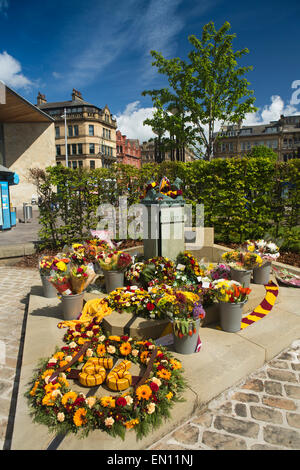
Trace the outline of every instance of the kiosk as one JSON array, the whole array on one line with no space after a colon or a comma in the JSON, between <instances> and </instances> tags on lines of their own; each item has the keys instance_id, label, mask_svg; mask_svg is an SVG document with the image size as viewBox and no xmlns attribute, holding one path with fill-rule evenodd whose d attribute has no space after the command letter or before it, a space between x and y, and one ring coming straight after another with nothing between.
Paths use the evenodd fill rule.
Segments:
<instances>
[{"instance_id":1,"label":"kiosk","mask_svg":"<svg viewBox=\"0 0 300 470\"><path fill-rule=\"evenodd\" d=\"M1 165L0 166L0 229L1 231L10 229L16 225L16 210L12 206L10 200L9 186L14 185L19 184L19 179L18 175L14 172Z\"/></svg>"}]
</instances>

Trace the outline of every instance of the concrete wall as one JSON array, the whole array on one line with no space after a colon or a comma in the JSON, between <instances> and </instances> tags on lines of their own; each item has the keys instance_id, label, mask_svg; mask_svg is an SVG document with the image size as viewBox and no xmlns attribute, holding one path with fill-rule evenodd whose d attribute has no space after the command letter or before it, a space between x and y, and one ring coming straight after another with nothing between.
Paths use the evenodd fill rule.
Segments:
<instances>
[{"instance_id":1,"label":"concrete wall","mask_svg":"<svg viewBox=\"0 0 300 470\"><path fill-rule=\"evenodd\" d=\"M18 185L10 187L10 193L12 205L17 207L22 206L24 202L31 202L32 195L36 195L36 187L30 182L29 175L29 168L39 168L43 169L56 164L55 153L55 146L54 123L37 123L4 123L5 166L18 174L20 181Z\"/></svg>"}]
</instances>

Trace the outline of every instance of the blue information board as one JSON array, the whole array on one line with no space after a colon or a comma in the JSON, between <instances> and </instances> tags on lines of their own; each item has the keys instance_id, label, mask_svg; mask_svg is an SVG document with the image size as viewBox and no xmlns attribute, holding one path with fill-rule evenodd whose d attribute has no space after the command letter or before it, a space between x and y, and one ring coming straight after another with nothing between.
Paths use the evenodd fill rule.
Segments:
<instances>
[{"instance_id":1,"label":"blue information board","mask_svg":"<svg viewBox=\"0 0 300 470\"><path fill-rule=\"evenodd\" d=\"M8 182L0 182L1 190L2 210L2 225L1 229L3 230L12 228L11 227L10 212L9 189Z\"/></svg>"}]
</instances>

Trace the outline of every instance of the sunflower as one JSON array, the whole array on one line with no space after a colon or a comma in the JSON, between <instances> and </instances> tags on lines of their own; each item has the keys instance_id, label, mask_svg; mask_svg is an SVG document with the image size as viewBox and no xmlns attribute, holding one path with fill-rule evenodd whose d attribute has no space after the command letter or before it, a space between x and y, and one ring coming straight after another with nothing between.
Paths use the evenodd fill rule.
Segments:
<instances>
[{"instance_id":1,"label":"sunflower","mask_svg":"<svg viewBox=\"0 0 300 470\"><path fill-rule=\"evenodd\" d=\"M52 398L51 393L47 393L44 397L42 401L42 404L48 406L53 406L55 402L55 397L53 397Z\"/></svg>"},{"instance_id":2,"label":"sunflower","mask_svg":"<svg viewBox=\"0 0 300 470\"><path fill-rule=\"evenodd\" d=\"M136 390L136 394L139 400L143 399L148 400L152 394L152 392L151 388L147 385L140 385Z\"/></svg>"},{"instance_id":3,"label":"sunflower","mask_svg":"<svg viewBox=\"0 0 300 470\"><path fill-rule=\"evenodd\" d=\"M45 386L45 388L46 394L50 394L57 389L61 387L62 386L58 383L54 384L50 383Z\"/></svg>"},{"instance_id":4,"label":"sunflower","mask_svg":"<svg viewBox=\"0 0 300 470\"><path fill-rule=\"evenodd\" d=\"M175 359L171 359L170 362L170 364L173 370L181 369L182 367L182 366L181 362Z\"/></svg>"},{"instance_id":5,"label":"sunflower","mask_svg":"<svg viewBox=\"0 0 300 470\"><path fill-rule=\"evenodd\" d=\"M161 378L167 380L169 380L171 377L171 373L165 369L161 369L161 370L157 372L157 375Z\"/></svg>"},{"instance_id":6,"label":"sunflower","mask_svg":"<svg viewBox=\"0 0 300 470\"><path fill-rule=\"evenodd\" d=\"M129 355L130 354L132 349L130 343L128 342L126 342L122 344L119 349L121 354L125 356Z\"/></svg>"},{"instance_id":7,"label":"sunflower","mask_svg":"<svg viewBox=\"0 0 300 470\"><path fill-rule=\"evenodd\" d=\"M83 408L78 408L73 417L73 420L76 426L79 427L87 423L86 415L87 411Z\"/></svg>"},{"instance_id":8,"label":"sunflower","mask_svg":"<svg viewBox=\"0 0 300 470\"><path fill-rule=\"evenodd\" d=\"M106 351L106 349L104 345L103 344L99 344L97 348L97 355L100 356L100 357L105 355Z\"/></svg>"},{"instance_id":9,"label":"sunflower","mask_svg":"<svg viewBox=\"0 0 300 470\"><path fill-rule=\"evenodd\" d=\"M75 392L71 391L63 395L62 400L61 398L61 403L65 406L69 401L70 399L73 404L77 397L77 394Z\"/></svg>"}]
</instances>

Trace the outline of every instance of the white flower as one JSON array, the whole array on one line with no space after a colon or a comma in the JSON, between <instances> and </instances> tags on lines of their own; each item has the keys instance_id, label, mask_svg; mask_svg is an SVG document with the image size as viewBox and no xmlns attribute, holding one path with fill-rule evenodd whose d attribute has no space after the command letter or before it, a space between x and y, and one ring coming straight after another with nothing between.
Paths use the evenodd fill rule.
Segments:
<instances>
[{"instance_id":1,"label":"white flower","mask_svg":"<svg viewBox=\"0 0 300 470\"><path fill-rule=\"evenodd\" d=\"M53 357L47 362L52 363L57 363L57 359Z\"/></svg>"},{"instance_id":2,"label":"white flower","mask_svg":"<svg viewBox=\"0 0 300 470\"><path fill-rule=\"evenodd\" d=\"M276 253L278 250L278 248L276 244L272 242L269 242L267 245L267 247L270 251L272 253Z\"/></svg>"},{"instance_id":3,"label":"white flower","mask_svg":"<svg viewBox=\"0 0 300 470\"><path fill-rule=\"evenodd\" d=\"M92 408L94 405L96 401L96 397L87 397L89 398L85 398L87 399L85 400L87 404L90 407L88 408Z\"/></svg>"},{"instance_id":4,"label":"white flower","mask_svg":"<svg viewBox=\"0 0 300 470\"><path fill-rule=\"evenodd\" d=\"M133 398L129 395L128 395L124 397L126 401L127 405L131 405L133 402Z\"/></svg>"},{"instance_id":5,"label":"white flower","mask_svg":"<svg viewBox=\"0 0 300 470\"><path fill-rule=\"evenodd\" d=\"M147 412L148 414L152 414L155 410L155 405L156 407L155 403L151 402L151 403L147 405Z\"/></svg>"},{"instance_id":6,"label":"white flower","mask_svg":"<svg viewBox=\"0 0 300 470\"><path fill-rule=\"evenodd\" d=\"M153 377L152 380L152 382L156 383L158 386L159 387L160 387L162 382L161 381L159 378Z\"/></svg>"},{"instance_id":7,"label":"white flower","mask_svg":"<svg viewBox=\"0 0 300 470\"><path fill-rule=\"evenodd\" d=\"M66 380L66 374L63 372L62 371L59 375L60 377Z\"/></svg>"},{"instance_id":8,"label":"white flower","mask_svg":"<svg viewBox=\"0 0 300 470\"><path fill-rule=\"evenodd\" d=\"M264 248L266 246L267 242L265 240L261 239L257 241L256 244L259 248Z\"/></svg>"},{"instance_id":9,"label":"white flower","mask_svg":"<svg viewBox=\"0 0 300 470\"><path fill-rule=\"evenodd\" d=\"M74 341L70 343L69 346L71 348L73 348L77 347L76 341L75 343Z\"/></svg>"},{"instance_id":10,"label":"white flower","mask_svg":"<svg viewBox=\"0 0 300 470\"><path fill-rule=\"evenodd\" d=\"M69 362L74 358L71 356L66 356L65 359L68 363Z\"/></svg>"},{"instance_id":11,"label":"white flower","mask_svg":"<svg viewBox=\"0 0 300 470\"><path fill-rule=\"evenodd\" d=\"M115 420L111 417L109 417L105 419L105 425L108 427L110 427L114 424Z\"/></svg>"},{"instance_id":12,"label":"white flower","mask_svg":"<svg viewBox=\"0 0 300 470\"><path fill-rule=\"evenodd\" d=\"M149 346L148 349L151 350L155 348L155 345L153 344Z\"/></svg>"},{"instance_id":13,"label":"white flower","mask_svg":"<svg viewBox=\"0 0 300 470\"><path fill-rule=\"evenodd\" d=\"M93 331L90 330L86 332L86 333L88 337L92 337L94 335Z\"/></svg>"},{"instance_id":14,"label":"white flower","mask_svg":"<svg viewBox=\"0 0 300 470\"><path fill-rule=\"evenodd\" d=\"M51 393L52 398L53 397L62 396L61 392L59 392L61 391L57 389L55 390Z\"/></svg>"},{"instance_id":15,"label":"white flower","mask_svg":"<svg viewBox=\"0 0 300 470\"><path fill-rule=\"evenodd\" d=\"M114 354L116 351L116 350L115 346L111 345L110 344L107 348L107 352L110 354Z\"/></svg>"},{"instance_id":16,"label":"white flower","mask_svg":"<svg viewBox=\"0 0 300 470\"><path fill-rule=\"evenodd\" d=\"M63 412L59 412L57 415L57 419L59 422L63 422L65 418L65 416Z\"/></svg>"},{"instance_id":17,"label":"white flower","mask_svg":"<svg viewBox=\"0 0 300 470\"><path fill-rule=\"evenodd\" d=\"M137 357L139 352L137 349L133 349L132 352L131 352L134 357Z\"/></svg>"},{"instance_id":18,"label":"white flower","mask_svg":"<svg viewBox=\"0 0 300 470\"><path fill-rule=\"evenodd\" d=\"M86 352L86 356L89 357L91 357L93 354L93 350L89 348L88 348Z\"/></svg>"},{"instance_id":19,"label":"white flower","mask_svg":"<svg viewBox=\"0 0 300 470\"><path fill-rule=\"evenodd\" d=\"M107 338L103 335L99 337L99 341L102 342Z\"/></svg>"}]
</instances>

